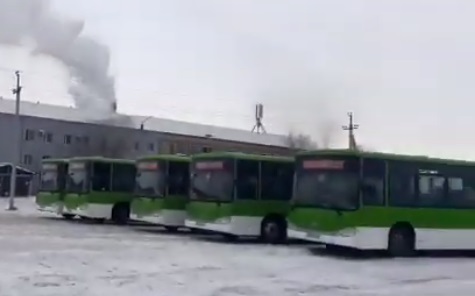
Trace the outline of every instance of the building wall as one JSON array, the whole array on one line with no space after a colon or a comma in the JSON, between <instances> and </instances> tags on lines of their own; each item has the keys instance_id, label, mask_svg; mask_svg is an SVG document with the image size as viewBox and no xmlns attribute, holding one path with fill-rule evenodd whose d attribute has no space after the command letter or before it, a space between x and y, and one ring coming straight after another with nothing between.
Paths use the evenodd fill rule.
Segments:
<instances>
[{"instance_id":1,"label":"building wall","mask_svg":"<svg viewBox=\"0 0 475 296\"><path fill-rule=\"evenodd\" d=\"M152 131L101 125L89 123L70 122L53 119L27 116L22 116L22 131L21 166L38 172L42 158L64 158L82 155L102 155L112 157L135 158L141 156L160 153L182 153L189 154L202 152L204 147L209 147L214 151L235 151L284 155L290 155L288 148L235 142L216 139L212 138L183 136ZM0 162L13 162L16 137L14 115L0 113Z\"/></svg>"}]
</instances>

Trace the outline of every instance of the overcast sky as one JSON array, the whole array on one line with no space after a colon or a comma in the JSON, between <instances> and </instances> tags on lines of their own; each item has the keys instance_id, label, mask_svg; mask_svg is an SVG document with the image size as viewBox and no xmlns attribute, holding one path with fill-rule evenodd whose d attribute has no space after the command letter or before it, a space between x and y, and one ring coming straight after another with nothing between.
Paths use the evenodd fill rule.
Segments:
<instances>
[{"instance_id":1,"label":"overcast sky","mask_svg":"<svg viewBox=\"0 0 475 296\"><path fill-rule=\"evenodd\" d=\"M116 76L120 112L135 114L149 114L251 129L253 124L253 105L259 101L265 104L265 125L270 132L284 133L292 129L309 133L318 141L331 133L333 146L342 146L346 139L341 127L347 119L346 111L354 111L359 128L356 140L369 149L475 159L474 115L475 77L475 1L439 0L360 0L334 1L306 0L87 0L76 1L57 0L53 4L61 14L86 19L85 33L98 38L110 46L112 53L112 71ZM67 94L65 71L55 60L29 61L29 67L41 75L29 80L30 93L25 93L28 99L67 104L72 104ZM0 66L16 67L22 53L16 50L2 48ZM7 55L16 55L7 63L2 59ZM5 71L0 76L6 82Z\"/></svg>"}]
</instances>

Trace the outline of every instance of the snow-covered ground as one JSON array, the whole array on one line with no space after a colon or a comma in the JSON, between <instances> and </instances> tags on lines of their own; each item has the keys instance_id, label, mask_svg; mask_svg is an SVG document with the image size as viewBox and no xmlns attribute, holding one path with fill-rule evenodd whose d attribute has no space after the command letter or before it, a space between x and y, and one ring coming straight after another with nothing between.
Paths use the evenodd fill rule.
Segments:
<instances>
[{"instance_id":1,"label":"snow-covered ground","mask_svg":"<svg viewBox=\"0 0 475 296\"><path fill-rule=\"evenodd\" d=\"M263 296L336 295L472 295L475 288L475 259L469 258L361 259L348 259L316 255L302 245L282 246L271 246L245 243L233 244L210 240L194 235L172 235L149 230L145 227L121 227L110 225L94 225L77 222L69 222L36 212L31 199L18 199L19 212L0 211L0 295L11 296L57 295L118 296L126 295L207 296L256 295ZM6 204L6 200L0 200L2 207Z\"/></svg>"}]
</instances>

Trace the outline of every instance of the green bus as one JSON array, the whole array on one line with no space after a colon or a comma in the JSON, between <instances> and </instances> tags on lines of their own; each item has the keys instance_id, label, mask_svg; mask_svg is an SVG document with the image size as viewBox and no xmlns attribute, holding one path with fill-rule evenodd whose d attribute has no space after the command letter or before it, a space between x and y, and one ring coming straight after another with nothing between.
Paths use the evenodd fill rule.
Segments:
<instances>
[{"instance_id":1,"label":"green bus","mask_svg":"<svg viewBox=\"0 0 475 296\"><path fill-rule=\"evenodd\" d=\"M40 211L53 213L62 215L63 203L65 195L67 173L68 171L68 159L44 159L42 161L39 190L36 196L36 203Z\"/></svg>"},{"instance_id":2,"label":"green bus","mask_svg":"<svg viewBox=\"0 0 475 296\"><path fill-rule=\"evenodd\" d=\"M277 243L285 241L287 237L287 225L286 216L289 210L289 201L292 195L292 190L294 166L293 159L284 157L227 152L212 152L192 156L192 172L190 201L187 205L187 217L185 225L190 228L210 231L223 234L230 239L241 237L259 237L266 242Z\"/></svg>"},{"instance_id":3,"label":"green bus","mask_svg":"<svg viewBox=\"0 0 475 296\"><path fill-rule=\"evenodd\" d=\"M135 185L135 173L136 175L135 161L120 159L115 159L100 157L76 157L69 160L68 180L67 183L63 214L92 219L99 222L103 222L109 219L118 224L125 224L128 222L131 202Z\"/></svg>"},{"instance_id":4,"label":"green bus","mask_svg":"<svg viewBox=\"0 0 475 296\"><path fill-rule=\"evenodd\" d=\"M298 154L296 158L296 174L294 191L289 218L289 237L324 243L329 246L338 246L354 248L362 250L386 250L394 256L406 256L415 254L415 250L475 249L475 200L475 162L448 160L417 156L407 156L378 153L369 153L346 150L325 150Z\"/></svg>"},{"instance_id":5,"label":"green bus","mask_svg":"<svg viewBox=\"0 0 475 296\"><path fill-rule=\"evenodd\" d=\"M136 184L133 200L131 206L131 212L130 219L164 226L169 231L177 231L179 227L184 227L186 212L186 205L188 198L190 174L190 157L179 155L163 155L143 157L136 162L137 171Z\"/></svg>"}]
</instances>

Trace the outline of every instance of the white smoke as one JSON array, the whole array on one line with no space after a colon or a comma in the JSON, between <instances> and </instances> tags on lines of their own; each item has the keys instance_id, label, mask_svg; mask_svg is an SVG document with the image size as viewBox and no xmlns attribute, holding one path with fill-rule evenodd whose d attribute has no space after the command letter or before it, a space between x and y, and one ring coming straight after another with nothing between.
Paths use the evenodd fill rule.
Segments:
<instances>
[{"instance_id":1,"label":"white smoke","mask_svg":"<svg viewBox=\"0 0 475 296\"><path fill-rule=\"evenodd\" d=\"M110 54L108 47L93 39L83 35L84 22L64 18L52 12L49 0L0 0L0 44L13 45L24 45L26 40L34 44L33 54L47 54L61 61L68 68L70 76L69 92L73 98L77 108L86 109L97 117L108 117L115 112L116 99L114 78L109 74Z\"/></svg>"}]
</instances>

